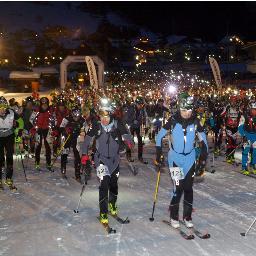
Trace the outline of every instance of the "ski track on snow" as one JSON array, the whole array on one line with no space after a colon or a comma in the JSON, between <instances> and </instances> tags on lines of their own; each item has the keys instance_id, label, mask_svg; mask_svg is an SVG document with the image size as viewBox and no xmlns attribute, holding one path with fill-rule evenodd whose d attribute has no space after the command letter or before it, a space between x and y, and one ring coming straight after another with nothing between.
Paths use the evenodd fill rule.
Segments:
<instances>
[{"instance_id":1,"label":"ski track on snow","mask_svg":"<svg viewBox=\"0 0 256 256\"><path fill-rule=\"evenodd\" d=\"M163 224L161 220L169 217L168 207L171 198L172 184L167 167L163 168L155 212L155 220L152 224L148 219L151 213L157 173L152 163L146 165L134 162L139 171L136 177L131 172L123 160L120 164L120 171L118 204L123 213L130 215L131 224L120 225L110 218L110 225L117 229L117 234L106 235L96 218L98 211L98 184L94 173L86 188L81 203L79 215L73 214L82 187L70 177L74 177L73 160L70 156L67 171L69 181L62 181L59 169L59 159L56 163L54 174L44 171L37 173L31 170L33 159L26 160L28 183L24 182L24 173L16 169L14 173L14 180L18 187L18 193L12 193L7 190L0 194L0 204L4 204L0 209L0 255L28 256L33 255L48 256L71 255L78 256L82 255L103 256L107 255L124 256L155 256L171 254L177 256L256 256L256 250L253 245L256 233L254 227L245 239L239 233L246 230L252 221L255 210L256 201L255 196L255 179L244 177L231 170L236 167L223 164L221 158L215 161L216 174L207 173L204 182L195 184L194 188L195 196L194 205L197 209L193 216L193 221L204 229L208 228L212 238L204 241L196 237L191 241L186 241ZM145 145L145 159L153 160L155 151L151 145ZM42 166L45 159L42 151Z\"/></svg>"}]
</instances>

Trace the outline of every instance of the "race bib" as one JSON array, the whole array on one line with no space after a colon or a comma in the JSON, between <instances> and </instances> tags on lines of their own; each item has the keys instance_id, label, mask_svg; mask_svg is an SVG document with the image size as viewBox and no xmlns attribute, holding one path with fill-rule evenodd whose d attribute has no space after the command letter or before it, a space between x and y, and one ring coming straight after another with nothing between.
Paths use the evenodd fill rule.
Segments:
<instances>
[{"instance_id":1,"label":"race bib","mask_svg":"<svg viewBox=\"0 0 256 256\"><path fill-rule=\"evenodd\" d=\"M179 167L170 167L169 170L170 170L171 178L176 181L178 181L184 179L184 176L183 169Z\"/></svg>"},{"instance_id":2,"label":"race bib","mask_svg":"<svg viewBox=\"0 0 256 256\"><path fill-rule=\"evenodd\" d=\"M103 180L104 176L110 176L109 170L107 166L102 164L100 164L97 168L96 170L97 174L97 175L101 182Z\"/></svg>"}]
</instances>

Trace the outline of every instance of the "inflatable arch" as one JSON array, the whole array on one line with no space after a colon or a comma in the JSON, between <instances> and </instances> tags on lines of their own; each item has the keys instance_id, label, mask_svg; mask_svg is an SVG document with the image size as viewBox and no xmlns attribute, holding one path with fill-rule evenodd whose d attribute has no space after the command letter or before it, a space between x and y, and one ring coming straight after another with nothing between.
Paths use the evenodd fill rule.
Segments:
<instances>
[{"instance_id":1,"label":"inflatable arch","mask_svg":"<svg viewBox=\"0 0 256 256\"><path fill-rule=\"evenodd\" d=\"M79 63L86 62L86 57L90 57L97 66L97 73L98 83L99 87L103 87L104 83L104 62L97 56L68 56L61 62L60 67L60 84L62 89L64 89L67 82L67 68L70 63Z\"/></svg>"}]
</instances>

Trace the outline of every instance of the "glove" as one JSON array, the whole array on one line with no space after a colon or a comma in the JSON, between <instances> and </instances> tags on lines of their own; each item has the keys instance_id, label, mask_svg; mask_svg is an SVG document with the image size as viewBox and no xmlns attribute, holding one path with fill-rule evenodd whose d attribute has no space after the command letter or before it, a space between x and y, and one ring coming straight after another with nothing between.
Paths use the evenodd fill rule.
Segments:
<instances>
[{"instance_id":1,"label":"glove","mask_svg":"<svg viewBox=\"0 0 256 256\"><path fill-rule=\"evenodd\" d=\"M35 135L37 132L36 128L34 127L30 129L30 132L31 136L35 136Z\"/></svg>"},{"instance_id":2,"label":"glove","mask_svg":"<svg viewBox=\"0 0 256 256\"><path fill-rule=\"evenodd\" d=\"M130 141L127 140L125 141L124 142L129 149L132 149L134 146L134 144Z\"/></svg>"},{"instance_id":3,"label":"glove","mask_svg":"<svg viewBox=\"0 0 256 256\"><path fill-rule=\"evenodd\" d=\"M163 157L162 152L162 148L158 146L156 146L156 157L155 164L158 165L162 162Z\"/></svg>"},{"instance_id":4,"label":"glove","mask_svg":"<svg viewBox=\"0 0 256 256\"><path fill-rule=\"evenodd\" d=\"M58 137L59 136L59 132L57 130L53 130L51 134L52 137Z\"/></svg>"},{"instance_id":5,"label":"glove","mask_svg":"<svg viewBox=\"0 0 256 256\"><path fill-rule=\"evenodd\" d=\"M89 156L87 155L82 155L81 160L81 164L83 165L87 165L87 161L88 162L90 163Z\"/></svg>"},{"instance_id":6,"label":"glove","mask_svg":"<svg viewBox=\"0 0 256 256\"><path fill-rule=\"evenodd\" d=\"M72 133L72 131L71 127L67 127L66 126L65 131L67 135Z\"/></svg>"},{"instance_id":7,"label":"glove","mask_svg":"<svg viewBox=\"0 0 256 256\"><path fill-rule=\"evenodd\" d=\"M196 171L195 169L196 176L201 176L204 172L206 166L206 162L204 161L199 161L198 165L196 167Z\"/></svg>"},{"instance_id":8,"label":"glove","mask_svg":"<svg viewBox=\"0 0 256 256\"><path fill-rule=\"evenodd\" d=\"M22 142L22 140L20 136L16 136L15 139L15 143L19 143L18 144Z\"/></svg>"}]
</instances>

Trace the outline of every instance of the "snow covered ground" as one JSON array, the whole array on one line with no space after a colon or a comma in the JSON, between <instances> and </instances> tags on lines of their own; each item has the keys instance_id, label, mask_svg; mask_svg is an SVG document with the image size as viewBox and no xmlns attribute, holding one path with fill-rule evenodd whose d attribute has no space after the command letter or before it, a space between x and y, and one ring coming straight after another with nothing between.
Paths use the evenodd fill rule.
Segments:
<instances>
[{"instance_id":1,"label":"snow covered ground","mask_svg":"<svg viewBox=\"0 0 256 256\"><path fill-rule=\"evenodd\" d=\"M149 166L134 162L140 172L134 177L128 168L126 160L121 163L119 183L119 193L118 204L121 217L129 216L131 223L127 225L121 225L110 217L110 225L117 230L116 234L106 235L105 231L96 218L99 212L98 207L98 182L94 173L86 188L78 215L72 211L76 209L81 187L73 178L74 174L72 153L69 159L68 181L61 179L59 168L59 160L55 166L55 173L44 171L36 174L33 170L33 159L25 160L28 182L25 182L23 171L15 168L15 183L18 188L17 193L10 192L7 188L0 195L0 255L27 256L31 255L44 256L73 255L142 256L176 255L189 256L222 256L243 256L256 256L255 242L256 232L256 225L246 237L240 236L240 232L244 232L253 220L256 212L255 179L244 176L234 171L241 168L228 165L223 162L224 157L218 157L215 163L216 174L206 173L204 182L194 184L194 206L193 221L200 230L211 233L211 238L207 240L202 240L197 237L190 241L184 239L162 222L163 219L169 219L168 209L172 187L170 178L166 167L161 177L158 199L155 212L155 222L150 222L155 185L157 176L152 165L155 150L153 144L147 144L145 148L145 158L149 159ZM42 154L42 167L44 167L44 155Z\"/></svg>"}]
</instances>

